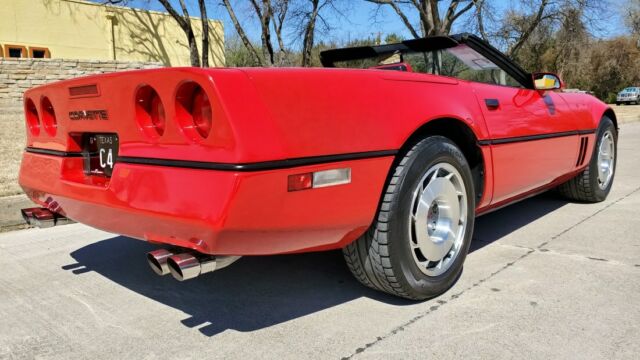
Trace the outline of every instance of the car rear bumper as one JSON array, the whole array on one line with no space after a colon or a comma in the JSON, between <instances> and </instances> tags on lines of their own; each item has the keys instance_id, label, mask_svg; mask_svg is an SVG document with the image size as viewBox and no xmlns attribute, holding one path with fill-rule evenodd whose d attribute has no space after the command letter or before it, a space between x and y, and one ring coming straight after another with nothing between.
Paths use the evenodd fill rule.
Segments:
<instances>
[{"instance_id":1,"label":"car rear bumper","mask_svg":"<svg viewBox=\"0 0 640 360\"><path fill-rule=\"evenodd\" d=\"M372 222L393 156L389 156L262 171L227 171L148 165L117 163L110 179L83 175L82 158L46 155L24 152L19 181L28 196L36 202L79 222L107 231L149 241L189 248L206 254L229 255L261 255L333 249L342 247L360 236ZM351 168L352 180L349 184L291 192L287 190L288 175L346 167Z\"/></svg>"}]
</instances>

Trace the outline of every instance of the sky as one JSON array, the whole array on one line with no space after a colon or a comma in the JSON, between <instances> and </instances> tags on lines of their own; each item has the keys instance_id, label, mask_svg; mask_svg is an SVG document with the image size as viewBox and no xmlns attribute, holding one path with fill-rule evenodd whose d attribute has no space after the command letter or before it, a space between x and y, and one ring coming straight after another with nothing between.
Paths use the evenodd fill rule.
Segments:
<instances>
[{"instance_id":1,"label":"sky","mask_svg":"<svg viewBox=\"0 0 640 360\"><path fill-rule=\"evenodd\" d=\"M346 41L351 39L373 37L380 33L383 39L386 34L395 33L407 38L412 36L395 13L386 6L380 8L376 5L360 0L343 0L347 10L343 12L345 16L332 15L328 17L332 27L330 32L318 37L323 40ZM625 0L601 0L610 2L608 7L611 11L606 16L606 20L601 22L597 28L591 29L594 35L601 38L608 38L625 34L625 29L621 14L624 9ZM260 31L258 21L251 21L251 12L249 0L235 0L236 13L252 41L260 41ZM208 14L210 18L220 20L224 23L225 37L228 39L237 35L224 6L220 5L218 0L208 0ZM160 11L165 10L157 0L129 0L128 6L138 8ZM300 37L291 29L284 34L286 45L295 48L299 46L296 42ZM501 12L508 8L513 1L503 0L494 0L495 10ZM199 16L196 0L187 0L190 15ZM463 20L459 19L452 32L458 32L469 31L462 27ZM173 3L177 6L177 0L169 0ZM98 2L104 2L104 0L92 0ZM443 1L444 5L448 5L448 1Z\"/></svg>"}]
</instances>

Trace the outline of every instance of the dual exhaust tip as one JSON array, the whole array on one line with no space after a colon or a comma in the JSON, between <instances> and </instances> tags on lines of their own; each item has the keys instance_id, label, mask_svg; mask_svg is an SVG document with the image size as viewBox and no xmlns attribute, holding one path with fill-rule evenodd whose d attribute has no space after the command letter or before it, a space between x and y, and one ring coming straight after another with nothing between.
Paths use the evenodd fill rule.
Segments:
<instances>
[{"instance_id":1,"label":"dual exhaust tip","mask_svg":"<svg viewBox=\"0 0 640 360\"><path fill-rule=\"evenodd\" d=\"M231 264L240 258L240 256L216 256L206 255L188 252L176 252L166 249L159 249L154 251L147 253L147 261L152 270L158 275L163 276L170 273L176 280L183 281L195 278L202 274L212 272L223 268Z\"/></svg>"}]
</instances>

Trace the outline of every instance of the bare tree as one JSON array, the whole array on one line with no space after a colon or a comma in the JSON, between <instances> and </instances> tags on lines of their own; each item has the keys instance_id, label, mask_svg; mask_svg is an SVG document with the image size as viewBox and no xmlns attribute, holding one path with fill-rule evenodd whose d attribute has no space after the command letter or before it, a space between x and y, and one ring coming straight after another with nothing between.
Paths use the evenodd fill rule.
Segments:
<instances>
[{"instance_id":1,"label":"bare tree","mask_svg":"<svg viewBox=\"0 0 640 360\"><path fill-rule=\"evenodd\" d=\"M202 67L209 67L209 23L207 14L207 10L205 0L198 0L199 7L200 11L202 28Z\"/></svg>"},{"instance_id":2,"label":"bare tree","mask_svg":"<svg viewBox=\"0 0 640 360\"><path fill-rule=\"evenodd\" d=\"M579 13L581 23L584 23L585 28L597 29L600 22L606 18L610 12L606 10L609 2L601 0L520 0L519 6L508 10L501 20L495 35L494 40L503 42L507 49L507 53L513 57L517 57L521 49L529 40L535 29L543 24L547 24L554 29L558 29L572 17L571 23L576 24L575 17Z\"/></svg>"},{"instance_id":3,"label":"bare tree","mask_svg":"<svg viewBox=\"0 0 640 360\"><path fill-rule=\"evenodd\" d=\"M388 6L397 14L414 38L433 35L446 35L450 33L452 26L457 19L470 10L481 0L450 0L449 5L442 16L438 4L441 0L364 0L382 6ZM419 31L416 27L410 20L411 14L417 13L419 20Z\"/></svg>"},{"instance_id":4,"label":"bare tree","mask_svg":"<svg viewBox=\"0 0 640 360\"><path fill-rule=\"evenodd\" d=\"M282 36L282 31L289 7L289 0L249 0L254 13L258 20L261 31L261 47L262 57L258 53L248 37L244 28L240 22L233 6L230 0L222 0L223 3L231 19L235 29L244 44L255 59L256 64L263 66L272 66L278 63L272 43L272 27L275 32L279 47L279 51L282 57L286 54L286 50Z\"/></svg>"},{"instance_id":5,"label":"bare tree","mask_svg":"<svg viewBox=\"0 0 640 360\"><path fill-rule=\"evenodd\" d=\"M545 18L549 17L551 15L544 13L551 0L541 0L532 14L530 13L521 14L513 12L508 13L506 19L504 28L505 36L514 38L513 43L508 48L507 53L511 56L515 56L523 45L529 38L533 32Z\"/></svg>"},{"instance_id":6,"label":"bare tree","mask_svg":"<svg viewBox=\"0 0 640 360\"><path fill-rule=\"evenodd\" d=\"M234 9L231 4L230 0L221 0L227 10L228 13L236 31L242 42L247 49L251 55L254 61L257 65L262 66L263 62L261 58L258 54L253 45L246 34L237 17Z\"/></svg>"},{"instance_id":7,"label":"bare tree","mask_svg":"<svg viewBox=\"0 0 640 360\"><path fill-rule=\"evenodd\" d=\"M343 0L249 0L253 18L257 19L261 32L261 54L260 56L246 34L245 28L239 21L231 0L222 0L229 14L237 33L245 46L256 59L256 64L263 66L272 66L292 63L292 59L288 59L288 51L283 38L283 32L288 29L298 34L302 40L301 59L301 66L311 66L316 34L319 28L326 31L330 29L329 23L324 16L324 12L331 11L334 15L343 16L336 5ZM279 50L276 55L273 34Z\"/></svg>"},{"instance_id":8,"label":"bare tree","mask_svg":"<svg viewBox=\"0 0 640 360\"><path fill-rule=\"evenodd\" d=\"M179 25L186 35L190 52L190 61L192 66L200 67L201 65L200 58L197 46L196 39L191 22L191 19L184 0L179 0L179 4L181 8L182 14L178 13L168 0L158 0Z\"/></svg>"},{"instance_id":9,"label":"bare tree","mask_svg":"<svg viewBox=\"0 0 640 360\"><path fill-rule=\"evenodd\" d=\"M274 50L271 41L271 25L273 18L273 9L271 5L271 0L260 0L260 5L257 0L250 0L259 19L261 30L262 51L263 57L270 66L275 64Z\"/></svg>"},{"instance_id":10,"label":"bare tree","mask_svg":"<svg viewBox=\"0 0 640 360\"><path fill-rule=\"evenodd\" d=\"M209 63L208 57L209 53L209 25L205 0L198 0L200 15L202 23L202 62L201 62L195 34L192 26L191 19L184 0L179 0L180 9L182 13L179 13L168 0L157 0L178 24L184 32L186 36L190 52L190 62L192 66L201 67L199 66L208 67ZM103 0L105 4L122 5L127 5L130 0Z\"/></svg>"},{"instance_id":11,"label":"bare tree","mask_svg":"<svg viewBox=\"0 0 640 360\"><path fill-rule=\"evenodd\" d=\"M274 32L275 32L279 47L279 50L281 58L285 58L287 51L283 39L282 33L285 20L288 14L290 0L276 0L272 10L274 22Z\"/></svg>"},{"instance_id":12,"label":"bare tree","mask_svg":"<svg viewBox=\"0 0 640 360\"><path fill-rule=\"evenodd\" d=\"M311 60L311 51L313 47L314 43L314 39L316 22L321 5L320 4L320 0L309 0L311 4L312 8L311 12L308 15L308 20L305 27L304 34L303 42L302 59L302 66L310 66ZM325 1L322 5L326 4Z\"/></svg>"},{"instance_id":13,"label":"bare tree","mask_svg":"<svg viewBox=\"0 0 640 360\"><path fill-rule=\"evenodd\" d=\"M348 7L347 1L339 0L292 0L291 5L292 9L290 18L292 25L291 25L302 40L302 44L301 55L302 55L301 66L305 67L312 66L314 62L313 58L315 53L316 37L318 33L325 34L333 29L330 19L335 20L347 18L342 11Z\"/></svg>"},{"instance_id":14,"label":"bare tree","mask_svg":"<svg viewBox=\"0 0 640 360\"><path fill-rule=\"evenodd\" d=\"M640 35L640 0L628 0L628 5L625 15L624 13L625 22L630 30L636 35ZM640 48L640 41L639 43L638 43Z\"/></svg>"}]
</instances>

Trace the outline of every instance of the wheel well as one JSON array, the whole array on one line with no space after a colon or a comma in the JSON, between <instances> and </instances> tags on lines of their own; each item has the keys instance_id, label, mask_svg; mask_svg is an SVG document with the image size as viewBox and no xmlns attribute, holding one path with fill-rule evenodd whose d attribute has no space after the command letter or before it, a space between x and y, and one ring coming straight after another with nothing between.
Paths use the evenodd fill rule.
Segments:
<instances>
[{"instance_id":1,"label":"wheel well","mask_svg":"<svg viewBox=\"0 0 640 360\"><path fill-rule=\"evenodd\" d=\"M398 154L399 160L417 143L421 140L429 136L439 135L447 138L456 144L465 157L470 167L473 179L477 203L483 195L484 185L484 162L481 150L477 143L477 139L471 129L465 124L459 120L446 118L429 121L414 132L403 145Z\"/></svg>"},{"instance_id":2,"label":"wheel well","mask_svg":"<svg viewBox=\"0 0 640 360\"><path fill-rule=\"evenodd\" d=\"M605 116L609 118L613 121L615 129L618 130L618 124L616 116L614 111L610 108L609 108L604 112L603 116Z\"/></svg>"}]
</instances>

